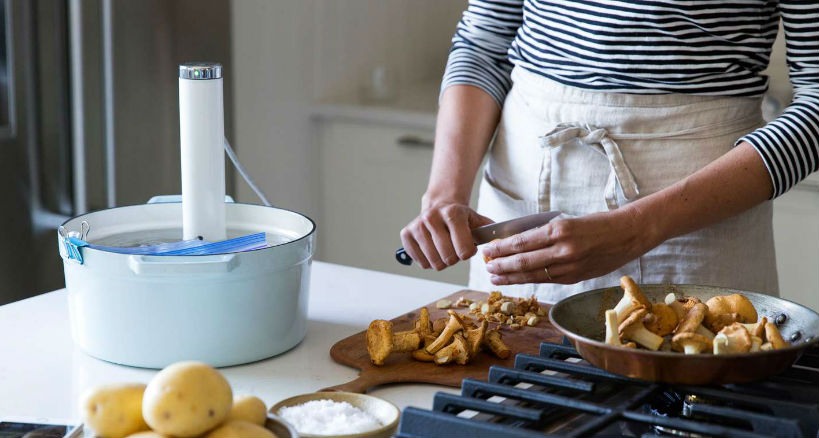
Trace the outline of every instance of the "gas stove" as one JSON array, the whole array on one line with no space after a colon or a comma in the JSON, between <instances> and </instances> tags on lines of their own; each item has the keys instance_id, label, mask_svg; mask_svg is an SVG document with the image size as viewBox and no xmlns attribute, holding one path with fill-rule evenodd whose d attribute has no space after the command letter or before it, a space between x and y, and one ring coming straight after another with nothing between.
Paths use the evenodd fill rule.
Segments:
<instances>
[{"instance_id":1,"label":"gas stove","mask_svg":"<svg viewBox=\"0 0 819 438\"><path fill-rule=\"evenodd\" d=\"M609 436L658 437L794 437L819 438L819 348L810 349L788 370L767 380L752 383L715 386L680 386L650 383L609 373L586 363L566 341L562 344L541 343L539 355L518 354L513 368L495 366L490 368L487 381L463 379L461 394L436 393L432 410L408 407L404 409L397 437L586 437Z\"/></svg>"}]
</instances>

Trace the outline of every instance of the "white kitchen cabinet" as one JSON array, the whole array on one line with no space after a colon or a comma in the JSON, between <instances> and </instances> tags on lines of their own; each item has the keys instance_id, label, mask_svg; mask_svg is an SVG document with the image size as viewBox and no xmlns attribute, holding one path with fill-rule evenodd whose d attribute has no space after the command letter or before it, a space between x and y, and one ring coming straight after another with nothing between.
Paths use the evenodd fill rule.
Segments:
<instances>
[{"instance_id":1,"label":"white kitchen cabinet","mask_svg":"<svg viewBox=\"0 0 819 438\"><path fill-rule=\"evenodd\" d=\"M419 213L421 197L426 187L432 156L433 125L431 117L428 123L403 123L399 121L373 121L360 118L324 117L317 120L321 187L317 259L334 263L466 285L468 263L461 263L439 272L400 265L394 258L395 250L400 247L400 230Z\"/></svg>"},{"instance_id":2,"label":"white kitchen cabinet","mask_svg":"<svg viewBox=\"0 0 819 438\"><path fill-rule=\"evenodd\" d=\"M814 174L790 191L774 201L774 226L775 246L781 296L811 308L819 313L819 174Z\"/></svg>"}]
</instances>

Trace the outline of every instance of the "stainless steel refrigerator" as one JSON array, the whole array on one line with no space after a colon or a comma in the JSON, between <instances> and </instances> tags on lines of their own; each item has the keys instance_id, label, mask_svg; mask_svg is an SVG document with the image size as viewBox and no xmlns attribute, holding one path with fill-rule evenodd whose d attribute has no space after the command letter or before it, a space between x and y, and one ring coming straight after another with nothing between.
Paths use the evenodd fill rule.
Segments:
<instances>
[{"instance_id":1,"label":"stainless steel refrigerator","mask_svg":"<svg viewBox=\"0 0 819 438\"><path fill-rule=\"evenodd\" d=\"M230 0L0 0L0 196L0 305L63 287L62 263L56 247L56 228L67 218L93 210L146 202L153 195L180 193L177 67L181 62L201 60L221 62L225 68L225 135L231 138ZM232 192L232 178L228 176L228 192Z\"/></svg>"}]
</instances>

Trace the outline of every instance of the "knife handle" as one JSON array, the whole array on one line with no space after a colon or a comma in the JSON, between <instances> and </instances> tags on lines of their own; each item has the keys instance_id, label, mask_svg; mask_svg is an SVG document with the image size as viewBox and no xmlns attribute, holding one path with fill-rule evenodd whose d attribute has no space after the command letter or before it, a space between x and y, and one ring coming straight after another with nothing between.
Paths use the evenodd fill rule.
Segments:
<instances>
[{"instance_id":1,"label":"knife handle","mask_svg":"<svg viewBox=\"0 0 819 438\"><path fill-rule=\"evenodd\" d=\"M411 257L406 253L405 249L402 247L398 249L397 248L395 255L396 260L403 265L409 266L411 265L413 261Z\"/></svg>"}]
</instances>

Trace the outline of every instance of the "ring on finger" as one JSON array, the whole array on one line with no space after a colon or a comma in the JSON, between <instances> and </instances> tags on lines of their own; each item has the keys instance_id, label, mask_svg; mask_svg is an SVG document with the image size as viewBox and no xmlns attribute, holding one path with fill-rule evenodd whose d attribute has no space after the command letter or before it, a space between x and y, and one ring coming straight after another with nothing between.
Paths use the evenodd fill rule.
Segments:
<instances>
[{"instance_id":1,"label":"ring on finger","mask_svg":"<svg viewBox=\"0 0 819 438\"><path fill-rule=\"evenodd\" d=\"M548 280L548 281L552 281L552 278L549 272L549 270L548 266L544 268L545 273Z\"/></svg>"}]
</instances>

